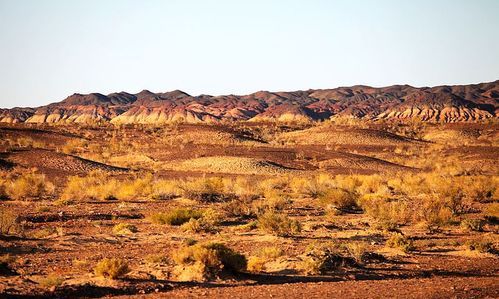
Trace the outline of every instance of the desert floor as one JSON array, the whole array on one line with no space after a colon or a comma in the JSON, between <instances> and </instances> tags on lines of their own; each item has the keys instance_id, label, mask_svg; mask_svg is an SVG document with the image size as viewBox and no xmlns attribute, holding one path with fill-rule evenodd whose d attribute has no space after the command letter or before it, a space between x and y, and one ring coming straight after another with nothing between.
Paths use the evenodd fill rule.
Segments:
<instances>
[{"instance_id":1,"label":"desert floor","mask_svg":"<svg viewBox=\"0 0 499 299\"><path fill-rule=\"evenodd\" d=\"M105 297L183 298L204 297L229 298L499 298L498 220L499 216L498 125L494 123L460 124L394 124L344 121L322 124L239 123L220 125L175 124L161 126L55 125L3 124L0 128L0 296L44 298ZM248 264L231 269L231 261L207 261L194 253L188 258L179 258L186 248L200 248L210 242L217 242L244 256ZM113 258L127 264L127 270L114 279L95 270L97 264L105 258ZM181 210L199 213L177 224L163 218Z\"/></svg>"}]
</instances>

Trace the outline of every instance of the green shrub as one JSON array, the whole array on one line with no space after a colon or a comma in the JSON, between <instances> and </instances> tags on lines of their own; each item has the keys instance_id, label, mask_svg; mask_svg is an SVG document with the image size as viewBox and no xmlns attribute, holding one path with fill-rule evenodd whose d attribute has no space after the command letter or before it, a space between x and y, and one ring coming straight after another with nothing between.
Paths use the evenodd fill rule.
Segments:
<instances>
[{"instance_id":1,"label":"green shrub","mask_svg":"<svg viewBox=\"0 0 499 299\"><path fill-rule=\"evenodd\" d=\"M232 271L243 271L246 269L247 261L245 256L241 254L236 252L222 243L212 242L214 243L209 243L205 245L205 248L215 251L225 269Z\"/></svg>"},{"instance_id":2,"label":"green shrub","mask_svg":"<svg viewBox=\"0 0 499 299\"><path fill-rule=\"evenodd\" d=\"M182 230L195 233L206 232L217 232L216 226L220 224L222 215L213 209L207 209L202 212L202 218L190 218L190 220L182 225Z\"/></svg>"},{"instance_id":3,"label":"green shrub","mask_svg":"<svg viewBox=\"0 0 499 299\"><path fill-rule=\"evenodd\" d=\"M223 215L219 212L214 209L210 208L203 211L202 212L202 220L206 223L212 226L215 226L220 224L223 220Z\"/></svg>"},{"instance_id":4,"label":"green shrub","mask_svg":"<svg viewBox=\"0 0 499 299\"><path fill-rule=\"evenodd\" d=\"M269 261L259 256L250 256L248 259L247 266L247 270L251 272L261 272L265 270L266 270L266 263Z\"/></svg>"},{"instance_id":5,"label":"green shrub","mask_svg":"<svg viewBox=\"0 0 499 299\"><path fill-rule=\"evenodd\" d=\"M67 206L74 205L76 202L73 200L68 198L62 199L64 198L60 198L53 202L53 205L58 206Z\"/></svg>"}]
</instances>

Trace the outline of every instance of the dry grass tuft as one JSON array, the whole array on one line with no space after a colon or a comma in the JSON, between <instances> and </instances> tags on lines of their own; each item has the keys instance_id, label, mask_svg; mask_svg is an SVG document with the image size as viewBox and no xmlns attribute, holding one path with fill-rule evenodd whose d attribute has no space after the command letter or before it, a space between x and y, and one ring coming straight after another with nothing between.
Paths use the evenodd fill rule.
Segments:
<instances>
[{"instance_id":1,"label":"dry grass tuft","mask_svg":"<svg viewBox=\"0 0 499 299\"><path fill-rule=\"evenodd\" d=\"M219 243L204 243L185 247L180 249L174 254L173 259L177 265L176 270L177 278L182 281L189 281L193 280L198 281L203 281L215 278L223 272L221 271L233 271L237 272L246 270L247 262L246 257L234 251L223 244Z\"/></svg>"},{"instance_id":2,"label":"dry grass tuft","mask_svg":"<svg viewBox=\"0 0 499 299\"><path fill-rule=\"evenodd\" d=\"M6 207L0 207L0 235L16 235L23 234L24 230L24 229L19 220L19 215L16 214L11 211Z\"/></svg>"},{"instance_id":3,"label":"dry grass tuft","mask_svg":"<svg viewBox=\"0 0 499 299\"><path fill-rule=\"evenodd\" d=\"M460 225L463 230L468 231L473 231L482 232L485 224L485 221L481 219L465 219L461 221Z\"/></svg>"},{"instance_id":4,"label":"dry grass tuft","mask_svg":"<svg viewBox=\"0 0 499 299\"><path fill-rule=\"evenodd\" d=\"M347 243L345 247L349 255L350 256L355 259L356 262L360 264L364 262L365 260L366 255L368 252L368 247L366 243L358 241L359 242L355 242Z\"/></svg>"},{"instance_id":5,"label":"dry grass tuft","mask_svg":"<svg viewBox=\"0 0 499 299\"><path fill-rule=\"evenodd\" d=\"M293 236L301 231L301 224L296 220L291 219L284 214L280 214L272 211L267 211L258 217L258 228L268 233L273 234L277 236L284 236L282 237Z\"/></svg>"},{"instance_id":6,"label":"dry grass tuft","mask_svg":"<svg viewBox=\"0 0 499 299\"><path fill-rule=\"evenodd\" d=\"M119 235L123 235L130 234L138 232L138 230L136 226L128 223L118 223L120 224L116 224L113 228L113 233Z\"/></svg>"},{"instance_id":7,"label":"dry grass tuft","mask_svg":"<svg viewBox=\"0 0 499 299\"><path fill-rule=\"evenodd\" d=\"M301 259L301 268L304 273L308 275L314 275L330 273L330 272L342 267L349 266L356 266L357 264L353 258L343 256L338 250L337 248L328 246L316 246L312 245L307 248L305 253Z\"/></svg>"},{"instance_id":8,"label":"dry grass tuft","mask_svg":"<svg viewBox=\"0 0 499 299\"><path fill-rule=\"evenodd\" d=\"M498 244L494 242L494 239L489 236L483 236L479 238L476 238L466 241L465 245L468 250L472 251L476 251L482 253L497 253L497 247L494 247Z\"/></svg>"},{"instance_id":9,"label":"dry grass tuft","mask_svg":"<svg viewBox=\"0 0 499 299\"><path fill-rule=\"evenodd\" d=\"M283 250L278 247L263 247L257 251L257 255L249 257L248 262L247 270L251 272L262 272L266 270L266 264L271 261L275 260L280 257L284 254Z\"/></svg>"},{"instance_id":10,"label":"dry grass tuft","mask_svg":"<svg viewBox=\"0 0 499 299\"><path fill-rule=\"evenodd\" d=\"M414 250L414 247L412 239L407 237L400 233L395 233L390 236L390 237L386 242L386 246L392 248L396 248L401 250L406 253L411 251Z\"/></svg>"},{"instance_id":11,"label":"dry grass tuft","mask_svg":"<svg viewBox=\"0 0 499 299\"><path fill-rule=\"evenodd\" d=\"M337 188L333 188L335 189L330 189L319 195L319 199L322 204L328 209L336 209L342 211L349 211L356 210L357 208L356 195L343 189Z\"/></svg>"},{"instance_id":12,"label":"dry grass tuft","mask_svg":"<svg viewBox=\"0 0 499 299\"><path fill-rule=\"evenodd\" d=\"M233 193L226 192L225 187L228 180L223 178L215 177L205 178L191 180L183 183L180 187L182 191L182 195L186 198L203 202L211 202L224 201L235 197Z\"/></svg>"},{"instance_id":13,"label":"dry grass tuft","mask_svg":"<svg viewBox=\"0 0 499 299\"><path fill-rule=\"evenodd\" d=\"M28 172L19 174L16 178L12 178L8 181L3 183L4 192L7 197L14 200L26 200L41 199L45 196L51 195L54 191L54 185L46 179L45 175L37 173L35 169Z\"/></svg>"},{"instance_id":14,"label":"dry grass tuft","mask_svg":"<svg viewBox=\"0 0 499 299\"><path fill-rule=\"evenodd\" d=\"M42 287L47 288L53 288L61 286L64 282L64 278L61 277L55 274L51 274L38 280L38 282Z\"/></svg>"},{"instance_id":15,"label":"dry grass tuft","mask_svg":"<svg viewBox=\"0 0 499 299\"><path fill-rule=\"evenodd\" d=\"M128 264L125 260L113 258L111 259L105 258L98 262L94 269L94 273L99 276L106 278L115 279L123 278L126 274L130 272Z\"/></svg>"},{"instance_id":16,"label":"dry grass tuft","mask_svg":"<svg viewBox=\"0 0 499 299\"><path fill-rule=\"evenodd\" d=\"M173 181L159 180L155 180L152 174L145 174L138 178L125 180L120 180L113 178L111 174L103 171L92 171L86 177L73 176L69 177L67 184L60 197L61 200L84 200L88 199L95 200L113 200L117 199L122 200L148 199L161 200L171 199L179 196L180 192L177 182Z\"/></svg>"}]
</instances>

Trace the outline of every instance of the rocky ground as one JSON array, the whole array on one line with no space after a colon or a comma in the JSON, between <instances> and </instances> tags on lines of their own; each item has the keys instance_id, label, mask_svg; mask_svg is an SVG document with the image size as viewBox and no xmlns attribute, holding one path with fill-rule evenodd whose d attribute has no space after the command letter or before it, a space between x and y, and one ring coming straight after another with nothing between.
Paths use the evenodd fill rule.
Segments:
<instances>
[{"instance_id":1,"label":"rocky ground","mask_svg":"<svg viewBox=\"0 0 499 299\"><path fill-rule=\"evenodd\" d=\"M302 230L289 236L279 236L258 228L248 229L256 218L225 215L210 231L195 231L154 221L153 215L178 208L209 209L222 212L227 210L227 199L209 202L189 198L183 194L170 198L137 198L103 200L88 198L60 203L69 175L85 176L96 170L108 173L110 178L121 180L143 178L150 172L155 180L187 180L191 178L222 177L231 180L242 178L250 181L249 191L265 180L299 177L306 182L319 175L378 175L382 178L425 175L437 171L448 173L457 181L464 177L497 178L497 124L425 125L410 132L374 124L362 125L325 125L310 127L301 125L243 124L227 127L200 125L179 125L164 127L115 127L30 125L4 125L0 127L0 166L5 180L16 171L37 168L53 186L50 194L41 197L20 199L6 198L0 202L2 221L14 214L22 225L22 233L3 233L0 238L1 269L0 278L0 295L8 298L141 297L195 298L199 297L232 298L391 298L499 298L499 259L497 254L498 234L497 218L497 198L491 194L488 201L472 203L469 209L435 231L430 231L419 223L410 223L394 228L413 241L411 251L388 246L387 241L394 232L378 227L372 217L363 210L349 210L333 213L312 196L287 192L279 211L301 224ZM277 247L282 251L278 256L269 258L262 269L221 274L204 281L178 281L173 255L192 240L221 242L247 257L258 256L260 248ZM368 255L361 262L351 263L346 258L341 265L322 273L309 273L303 266L308 248L331 244L345 246L360 244ZM94 267L104 258L120 258L128 263L130 271L119 279L102 278L95 274ZM466 230L459 224L465 219L488 219L480 230ZM491 240L491 251L469 250L469 240ZM114 227L121 223L134 225L134 232L117 233ZM455 135L466 136L466 140L456 139ZM264 200L270 202L272 197L266 194Z\"/></svg>"}]
</instances>

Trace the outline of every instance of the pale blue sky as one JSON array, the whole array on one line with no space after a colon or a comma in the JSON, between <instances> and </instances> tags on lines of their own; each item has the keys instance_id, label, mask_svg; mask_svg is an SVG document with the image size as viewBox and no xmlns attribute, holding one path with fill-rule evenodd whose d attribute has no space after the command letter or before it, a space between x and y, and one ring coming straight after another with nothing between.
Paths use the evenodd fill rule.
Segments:
<instances>
[{"instance_id":1,"label":"pale blue sky","mask_svg":"<svg viewBox=\"0 0 499 299\"><path fill-rule=\"evenodd\" d=\"M146 88L155 92L181 89L191 94L245 94L261 90L293 90L363 84L378 86L406 83L417 86L472 83L499 80L499 0L394 0L294 1L250 0L246 1L228 0L136 1L84 0L0 0L0 107L37 106L60 100L73 93L128 91L134 93Z\"/></svg>"}]
</instances>

